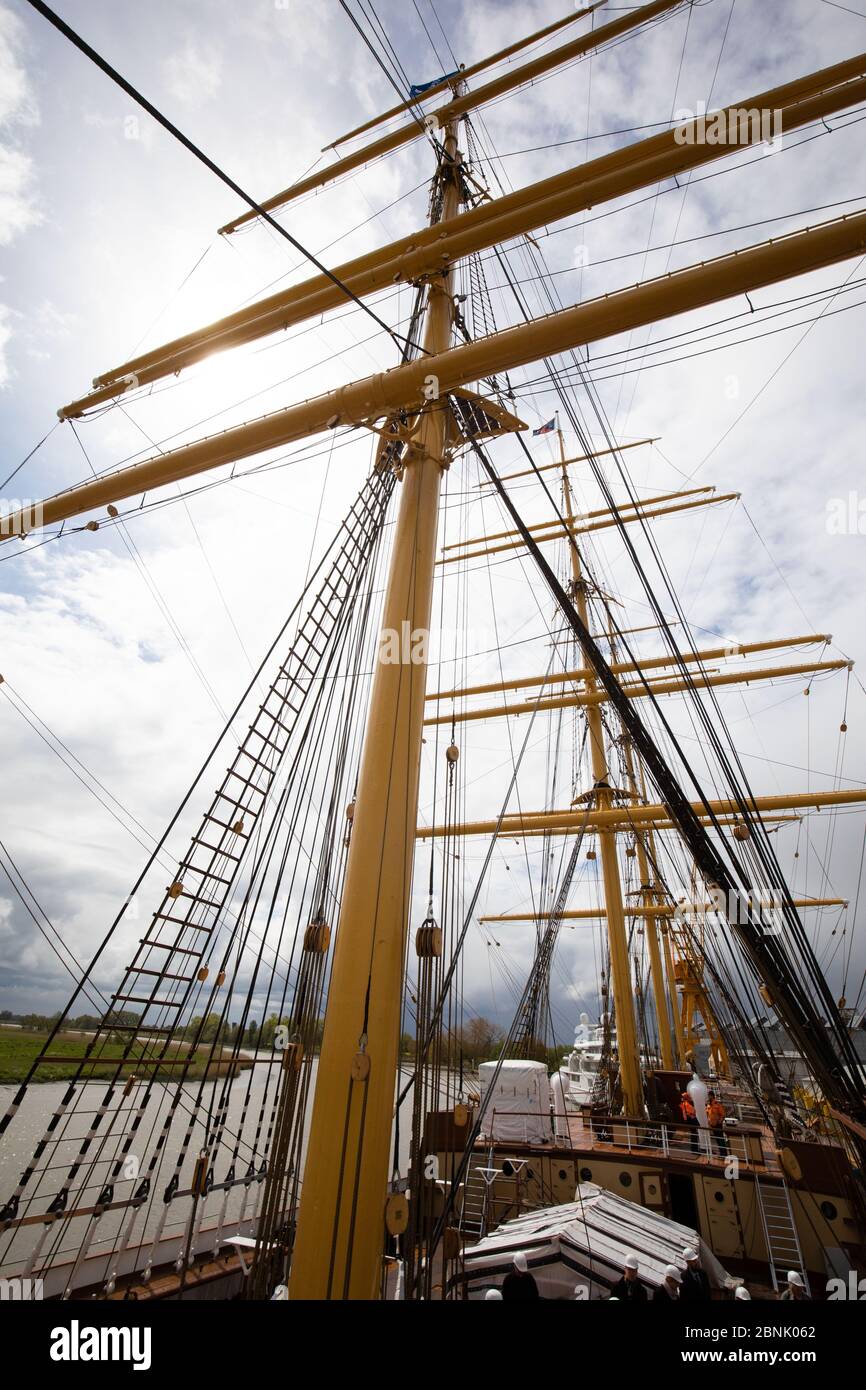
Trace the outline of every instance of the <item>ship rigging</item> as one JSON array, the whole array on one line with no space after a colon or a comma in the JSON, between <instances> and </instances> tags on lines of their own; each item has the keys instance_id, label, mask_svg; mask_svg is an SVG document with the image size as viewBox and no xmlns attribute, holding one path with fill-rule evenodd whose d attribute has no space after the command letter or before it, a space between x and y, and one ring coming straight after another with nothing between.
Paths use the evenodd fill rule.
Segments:
<instances>
[{"instance_id":1,"label":"ship rigging","mask_svg":"<svg viewBox=\"0 0 866 1390\"><path fill-rule=\"evenodd\" d=\"M863 812L862 784L762 790L748 774L725 711L724 694L789 683L847 682L853 663L822 631L703 641L669 572L658 536L667 522L733 512L741 495L708 485L636 487L631 461L658 439L618 439L596 385L595 346L659 323L678 352L692 345L673 320L759 292L866 253L866 211L855 206L573 304L561 303L537 240L545 228L762 147L768 131L742 112L773 111L773 140L809 131L866 103L866 54L859 54L723 107L736 146L699 138L696 116L507 193L489 177L482 112L551 73L692 21L689 0L658 0L622 14L596 3L413 92L333 143L348 150L273 197L255 200L47 6L30 4L247 204L219 232L227 239L263 221L312 263L313 275L109 369L57 413L83 448L89 423L219 355L295 329L349 306L388 334L394 365L253 419L103 471L41 500L41 545L116 529L156 491L324 434L335 448L362 433L371 440L372 466L323 554L4 1109L0 1130L7 1144L25 1120L35 1137L18 1177L0 1197L3 1272L44 1279L53 1297L189 1297L214 1280L262 1300L287 1285L289 1300L464 1297L468 1250L498 1222L572 1200L578 1182L630 1188L635 1202L695 1229L725 1264L778 1281L773 1212L783 1208L803 1275L821 1278L821 1251L832 1244L857 1268L866 1254L866 1075L848 1009L819 958L809 914L847 909L829 880L819 894L796 887L779 851L779 832L822 810ZM288 232L279 212L411 144L431 168L427 225L330 268ZM546 1071L552 983L564 931L598 931L599 1003L590 1080L570 1096L556 1065L552 1106L519 1142L496 1118L510 1064ZM496 629L494 675L474 680L464 659L430 679L429 636L453 613L465 634L471 597L506 565L516 566L549 641L546 669L512 670ZM475 930L530 931L534 950L495 1063L479 1083L466 1038L465 943ZM685 1085L709 1077L740 1116L722 1151L682 1144L672 1104ZM540 857L525 904L485 911L492 871L504 846ZM509 759L500 799L478 798L472 729L505 725ZM6 545L25 557L36 540L24 508L10 516ZM524 419L542 386L556 413L538 421L543 463ZM548 313L533 312L514 247L546 292ZM599 534L617 539L620 588L592 546ZM63 1086L50 1113L39 1113L39 1083L63 1068ZM85 999L98 1015L70 1052L67 1034ZM395 286L409 296L410 312L397 326L383 318ZM109 996L98 984L120 948L127 955ZM712 1165L733 1154L741 1168L723 1180ZM705 1210L712 1179L727 1223ZM128 904L148 898L149 920L135 924ZM583 469L594 504L583 508L575 469ZM254 1014L263 1004L274 1025L264 1034Z\"/></svg>"}]
</instances>

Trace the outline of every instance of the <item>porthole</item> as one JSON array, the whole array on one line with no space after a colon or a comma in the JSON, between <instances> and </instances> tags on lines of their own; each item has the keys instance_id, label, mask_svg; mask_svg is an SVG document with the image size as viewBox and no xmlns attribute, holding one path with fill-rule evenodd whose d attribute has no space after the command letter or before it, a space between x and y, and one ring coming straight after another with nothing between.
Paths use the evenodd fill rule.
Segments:
<instances>
[{"instance_id":1,"label":"porthole","mask_svg":"<svg viewBox=\"0 0 866 1390\"><path fill-rule=\"evenodd\" d=\"M592 1181L592 1173L591 1169L587 1167L580 1168L579 1174L581 1181Z\"/></svg>"},{"instance_id":2,"label":"porthole","mask_svg":"<svg viewBox=\"0 0 866 1390\"><path fill-rule=\"evenodd\" d=\"M820 1206L820 1210L827 1221L832 1221L838 1218L838 1210L834 1203L828 1200L824 1200Z\"/></svg>"},{"instance_id":3,"label":"porthole","mask_svg":"<svg viewBox=\"0 0 866 1390\"><path fill-rule=\"evenodd\" d=\"M568 1176L566 1169L559 1169L559 1176L560 1180L566 1180Z\"/></svg>"},{"instance_id":4,"label":"porthole","mask_svg":"<svg viewBox=\"0 0 866 1390\"><path fill-rule=\"evenodd\" d=\"M723 1203L725 1199L725 1193L721 1190L716 1190L714 1194L714 1200L719 1203Z\"/></svg>"},{"instance_id":5,"label":"porthole","mask_svg":"<svg viewBox=\"0 0 866 1390\"><path fill-rule=\"evenodd\" d=\"M509 1177L514 1176L514 1169L510 1161L506 1159L502 1164L502 1172L504 1176Z\"/></svg>"},{"instance_id":6,"label":"porthole","mask_svg":"<svg viewBox=\"0 0 866 1390\"><path fill-rule=\"evenodd\" d=\"M629 1187L632 1182L632 1176L627 1172L621 1172L619 1176L619 1181L622 1186Z\"/></svg>"}]
</instances>

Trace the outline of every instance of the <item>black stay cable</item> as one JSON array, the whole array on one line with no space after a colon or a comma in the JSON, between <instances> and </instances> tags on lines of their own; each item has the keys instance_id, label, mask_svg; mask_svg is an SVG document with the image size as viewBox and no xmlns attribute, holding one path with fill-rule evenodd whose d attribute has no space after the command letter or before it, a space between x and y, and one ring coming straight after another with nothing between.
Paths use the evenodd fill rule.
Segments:
<instances>
[{"instance_id":1,"label":"black stay cable","mask_svg":"<svg viewBox=\"0 0 866 1390\"><path fill-rule=\"evenodd\" d=\"M724 893L726 902L743 903L733 875L725 864L629 698L625 694L598 646L514 505L487 456L475 439L469 441L549 588L578 639L588 661L617 712L663 801L705 879ZM757 976L771 992L776 1010L810 1062L826 1096L857 1117L866 1113L857 1082L857 1069L843 1067L814 1008L812 999L792 976L783 946L755 913L749 897L742 921L730 921L731 930L740 942Z\"/></svg>"},{"instance_id":2,"label":"black stay cable","mask_svg":"<svg viewBox=\"0 0 866 1390\"><path fill-rule=\"evenodd\" d=\"M787 926L800 947L802 967L811 985L795 977L788 959L780 959L779 964L787 978L789 996L797 1001L805 1016L815 1018L814 1000L821 999L826 1009L829 1027L836 1040L837 1057L844 1057L850 1075L856 1075L861 1068L828 986L808 945L802 926L767 835L760 841L755 839L754 851L768 882L775 884L782 897ZM739 778L701 701L695 699L694 704L708 741L715 750L743 817L753 831L762 829L760 818L751 814L757 810L753 792L743 765L729 737L733 762L739 771ZM694 679L684 664L600 467L592 462L593 473L618 524L622 539L673 652L688 686ZM545 365L567 414L581 442L586 444L586 438L552 361L545 359ZM654 553L667 589L687 633L689 628L663 562L645 521L641 518L641 527ZM578 357L573 351L570 356L594 403L605 437L614 444ZM529 319L529 313L499 249L495 248L494 253L503 268L524 318ZM683 758L693 784L716 828L718 824L693 771ZM673 738L672 731L643 676L644 689L669 736ZM539 478L559 520L564 521L544 480ZM620 460L619 470L630 497L635 498ZM709 693L721 725L721 715L714 691ZM518 441L535 469L535 465L522 438L518 435ZM636 660L631 647L623 634L623 644L631 659ZM735 861L735 871L743 877L743 865ZM556 306L548 290L552 308ZM674 746L682 753L674 737Z\"/></svg>"},{"instance_id":3,"label":"black stay cable","mask_svg":"<svg viewBox=\"0 0 866 1390\"><path fill-rule=\"evenodd\" d=\"M340 0L341 6L380 68L398 96L401 102L406 102L407 94L401 89L392 72L376 49L372 41L361 25L345 0ZM414 109L410 109L410 113L419 124L423 126L423 120Z\"/></svg>"},{"instance_id":4,"label":"black stay cable","mask_svg":"<svg viewBox=\"0 0 866 1390\"><path fill-rule=\"evenodd\" d=\"M80 51L226 185L262 219L285 239L343 293L374 320L397 344L402 346L406 341L379 316L337 276L321 262L206 154L67 24L42 0L25 0L28 4L40 14Z\"/></svg>"}]
</instances>

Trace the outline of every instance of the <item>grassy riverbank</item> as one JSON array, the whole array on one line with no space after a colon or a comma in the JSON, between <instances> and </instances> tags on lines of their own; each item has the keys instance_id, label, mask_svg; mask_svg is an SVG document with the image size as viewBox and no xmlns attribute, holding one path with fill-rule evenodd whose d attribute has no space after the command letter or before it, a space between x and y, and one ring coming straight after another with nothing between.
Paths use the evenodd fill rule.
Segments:
<instances>
[{"instance_id":1,"label":"grassy riverbank","mask_svg":"<svg viewBox=\"0 0 866 1390\"><path fill-rule=\"evenodd\" d=\"M40 1031L0 1029L0 1083L14 1084L22 1081L45 1043L47 1034ZM59 1033L52 1041L48 1050L50 1057L60 1059L41 1065L33 1080L40 1082L60 1081L72 1078L78 1070L78 1061L93 1042L92 1034ZM224 1050L208 1065L210 1046L199 1047L184 1076L193 1080L222 1078L232 1071L236 1074L252 1065L247 1058L232 1062L230 1053ZM101 1038L82 1073L85 1078L106 1079L114 1076L117 1061L123 1054L128 1042L116 1038L108 1039ZM133 1043L120 1076L126 1078L135 1072L134 1062L142 1057L153 1057L162 1051L163 1043L157 1039L149 1044L140 1042ZM142 1066L139 1078L176 1079L183 1071L182 1066ZM189 1055L189 1044L173 1043L166 1049L164 1061L177 1061ZM93 1058L99 1058L94 1066Z\"/></svg>"}]
</instances>

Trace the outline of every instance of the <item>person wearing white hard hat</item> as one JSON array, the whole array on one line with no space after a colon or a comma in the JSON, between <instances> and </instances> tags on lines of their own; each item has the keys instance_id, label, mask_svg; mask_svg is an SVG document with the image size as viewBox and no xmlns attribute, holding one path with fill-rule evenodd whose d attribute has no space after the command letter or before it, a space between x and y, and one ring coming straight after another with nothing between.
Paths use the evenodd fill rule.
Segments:
<instances>
[{"instance_id":1,"label":"person wearing white hard hat","mask_svg":"<svg viewBox=\"0 0 866 1390\"><path fill-rule=\"evenodd\" d=\"M780 1296L783 1301L809 1301L802 1275L797 1271L789 1271L787 1277L787 1286Z\"/></svg>"},{"instance_id":2,"label":"person wearing white hard hat","mask_svg":"<svg viewBox=\"0 0 866 1390\"><path fill-rule=\"evenodd\" d=\"M743 1285L739 1285L735 1291L734 1300L751 1301L751 1295L747 1288Z\"/></svg>"},{"instance_id":3,"label":"person wearing white hard hat","mask_svg":"<svg viewBox=\"0 0 866 1390\"><path fill-rule=\"evenodd\" d=\"M639 1267L639 1261L637 1255L633 1252L629 1252L623 1263L623 1275L612 1288L610 1298L619 1301L625 1301L646 1302L648 1298L647 1289L638 1277Z\"/></svg>"},{"instance_id":4,"label":"person wearing white hard hat","mask_svg":"<svg viewBox=\"0 0 866 1390\"><path fill-rule=\"evenodd\" d=\"M511 1271L506 1275L502 1285L502 1297L507 1301L521 1301L534 1300L540 1297L537 1284L528 1267L527 1257L521 1250L514 1255Z\"/></svg>"},{"instance_id":5,"label":"person wearing white hard hat","mask_svg":"<svg viewBox=\"0 0 866 1390\"><path fill-rule=\"evenodd\" d=\"M683 1276L681 1295L682 1300L686 1302L701 1302L710 1301L711 1296L709 1279L706 1273L701 1267L699 1251L693 1247L688 1247L682 1252L686 1265L686 1270Z\"/></svg>"},{"instance_id":6,"label":"person wearing white hard hat","mask_svg":"<svg viewBox=\"0 0 866 1390\"><path fill-rule=\"evenodd\" d=\"M503 1293L497 1288L489 1288L485 1294L485 1301L503 1301Z\"/></svg>"},{"instance_id":7,"label":"person wearing white hard hat","mask_svg":"<svg viewBox=\"0 0 866 1390\"><path fill-rule=\"evenodd\" d=\"M652 1301L666 1302L680 1301L681 1296L681 1289L683 1277L678 1267L670 1264L665 1267L663 1283L655 1291Z\"/></svg>"}]
</instances>

